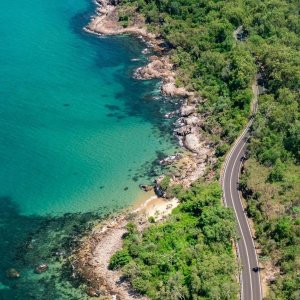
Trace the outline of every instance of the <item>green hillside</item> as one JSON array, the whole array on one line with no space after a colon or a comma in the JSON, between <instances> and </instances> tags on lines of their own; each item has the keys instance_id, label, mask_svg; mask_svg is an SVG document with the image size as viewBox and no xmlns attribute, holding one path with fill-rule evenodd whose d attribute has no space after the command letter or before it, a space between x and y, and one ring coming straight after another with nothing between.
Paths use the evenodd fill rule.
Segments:
<instances>
[{"instance_id":1,"label":"green hillside","mask_svg":"<svg viewBox=\"0 0 300 300\"><path fill-rule=\"evenodd\" d=\"M199 107L199 113L206 117L203 129L216 144L220 164L226 151L248 121L252 96L252 85L258 72L264 75L265 93L259 97L258 113L255 118L249 149L249 158L246 162L241 184L247 203L248 214L253 219L257 237L262 249L261 260L265 265L269 265L275 276L272 280L268 295L268 299L299 299L300 275L300 138L300 20L299 16L300 2L296 0L229 0L225 1L181 0L174 1L168 0L124 0L121 5L121 18L124 26L130 25L136 12L144 16L150 30L159 34L168 42L171 58L178 72L177 84L195 91L207 101ZM167 241L173 236L180 236L180 253L188 253L193 246L193 239L187 238L188 232L181 236L184 225L187 220L205 236L200 239L204 247L212 247L201 227L201 215L186 215L184 203L167 223L152 228L139 238L142 246L150 243L154 249L160 248L168 253L174 250L177 246L161 246L155 238L155 234L166 234L164 228L168 228ZM231 288L232 278L226 275L220 279L217 275L212 281L208 278L199 281L200 288L193 288L191 272L199 266L193 259L186 262L183 254L184 263L190 266L168 271L180 281L187 296L183 299L232 299L234 292ZM161 279L159 273L155 273L153 264L149 264L147 270L149 276L157 279L152 285L142 284L143 292L157 299L158 286L165 290L171 277ZM222 286L224 279L228 287L228 295L210 296L201 287L210 284L216 288ZM219 240L221 255L227 254L229 240ZM210 250L203 255L202 266L209 264L214 251ZM133 256L126 245L130 258L130 263L140 265L140 255ZM217 206L212 212L212 219L218 218ZM139 283L132 282L140 290Z\"/></svg>"}]
</instances>

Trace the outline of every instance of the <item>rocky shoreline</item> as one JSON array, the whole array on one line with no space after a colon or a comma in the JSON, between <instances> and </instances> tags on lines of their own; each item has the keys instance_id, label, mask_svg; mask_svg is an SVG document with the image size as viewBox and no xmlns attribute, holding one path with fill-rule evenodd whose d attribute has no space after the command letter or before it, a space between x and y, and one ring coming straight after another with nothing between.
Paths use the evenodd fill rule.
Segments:
<instances>
[{"instance_id":1,"label":"rocky shoreline","mask_svg":"<svg viewBox=\"0 0 300 300\"><path fill-rule=\"evenodd\" d=\"M186 150L184 154L165 159L162 163L176 164L178 171L173 174L170 179L171 185L178 184L188 187L196 180L204 176L209 178L211 174L207 170L216 163L213 143L206 139L202 129L203 119L196 109L204 100L193 92L176 86L176 71L169 57L163 40L154 34L147 31L144 19L137 15L133 26L123 27L119 24L117 0L97 0L97 14L85 28L86 31L94 34L107 35L132 34L143 38L152 48L157 55L150 56L148 64L137 69L133 76L139 80L162 79L161 92L168 96L181 98L183 104L179 110L166 114L165 118L178 117L174 124L174 134L178 139L179 144ZM71 258L71 264L74 278L82 278L87 285L87 294L91 297L103 297L100 299L120 299L124 300L139 299L144 300L148 299L139 295L132 291L129 284L119 272L108 270L109 258L122 247L122 238L126 232L126 224L130 221L135 222L141 232L151 224L149 217L157 222L164 219L179 203L177 199L161 199L154 196L133 212L121 212L118 216L102 222L94 228L91 233L82 240L81 245L74 253ZM157 185L159 186L159 179Z\"/></svg>"},{"instance_id":2,"label":"rocky shoreline","mask_svg":"<svg viewBox=\"0 0 300 300\"><path fill-rule=\"evenodd\" d=\"M176 198L165 200L153 196L136 210L124 212L103 221L93 228L89 234L82 239L80 247L76 250L70 258L72 271L72 275L73 279L83 279L87 286L86 291L87 295L91 297L101 297L101 299L130 300L138 299L143 300L147 300L147 297L139 295L132 289L128 281L124 278L120 272L111 270L109 268L110 257L118 250L122 247L123 236L127 233L126 226L128 222L134 222L137 226L138 230L142 231L151 225L150 218L157 221L165 219L168 214L179 204Z\"/></svg>"},{"instance_id":3,"label":"rocky shoreline","mask_svg":"<svg viewBox=\"0 0 300 300\"><path fill-rule=\"evenodd\" d=\"M85 28L86 31L97 34L104 35L111 35L130 34L142 37L152 48L154 52L159 54L150 56L148 64L137 69L134 74L134 77L141 80L158 79L162 79L161 92L165 95L173 97L179 97L183 100L183 104L179 111L169 113L173 116L179 116L175 124L174 134L178 139L180 145L190 152L176 163L181 166L181 176L173 176L174 183L180 183L187 187L194 181L205 174L207 165L212 165L216 163L214 155L213 143L205 138L205 135L201 128L204 122L203 118L197 112L197 108L205 100L193 92L181 87L176 87L176 71L168 55L168 50L165 46L165 42L158 36L147 31L145 21L142 17L137 14L134 20L134 24L127 27L122 27L119 22L117 0L97 0L97 14Z\"/></svg>"}]
</instances>

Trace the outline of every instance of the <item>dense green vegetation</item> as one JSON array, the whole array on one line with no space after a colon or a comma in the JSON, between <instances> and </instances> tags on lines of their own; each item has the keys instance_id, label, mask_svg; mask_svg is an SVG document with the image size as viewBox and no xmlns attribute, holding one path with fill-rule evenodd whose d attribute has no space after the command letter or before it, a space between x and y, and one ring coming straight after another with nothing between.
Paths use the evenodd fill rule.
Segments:
<instances>
[{"instance_id":1,"label":"dense green vegetation","mask_svg":"<svg viewBox=\"0 0 300 300\"><path fill-rule=\"evenodd\" d=\"M258 71L264 74L266 93L259 97L259 109L255 119L250 147L250 159L246 164L246 169L241 186L247 199L248 213L254 220L258 239L262 246L262 261L271 262L276 278L270 289L269 299L298 299L300 291L300 193L299 189L300 177L300 94L300 2L296 0L174 0L123 0L123 7L130 7L135 9L128 10L127 21L131 20L133 10L143 15L151 30L160 34L170 44L170 54L179 74L177 81L178 85L184 85L194 90L207 100L198 108L206 121L202 128L216 144L217 156L222 157L231 143L245 124L249 115L252 95L251 86ZM243 30L243 41L237 41L234 37L234 31L241 26Z\"/></svg>"},{"instance_id":2,"label":"dense green vegetation","mask_svg":"<svg viewBox=\"0 0 300 300\"><path fill-rule=\"evenodd\" d=\"M300 203L299 199L300 191L300 167L289 162L271 169L258 163L255 159L251 158L245 163L246 171L243 175L241 185L248 203L248 214L255 222L256 233L258 240L262 247L261 261L270 267L270 261L275 272L276 280L271 286L269 294L269 299L299 299L299 292L300 280L299 276L300 264L300 219L299 215L300 211ZM283 174L281 168L285 169Z\"/></svg>"},{"instance_id":3,"label":"dense green vegetation","mask_svg":"<svg viewBox=\"0 0 300 300\"><path fill-rule=\"evenodd\" d=\"M113 256L110 263L110 268L114 269L122 267L123 272L130 280L134 288L143 294L147 295L152 299L231 299L237 299L238 285L236 281L238 271L235 259L232 242L235 237L235 222L231 211L221 205L221 191L218 183L207 184L199 183L192 187L189 191L180 193L179 197L182 203L179 207L174 210L172 216L165 222L153 225L143 233L139 233L131 222L127 226L129 232L124 241L125 247Z\"/></svg>"}]
</instances>

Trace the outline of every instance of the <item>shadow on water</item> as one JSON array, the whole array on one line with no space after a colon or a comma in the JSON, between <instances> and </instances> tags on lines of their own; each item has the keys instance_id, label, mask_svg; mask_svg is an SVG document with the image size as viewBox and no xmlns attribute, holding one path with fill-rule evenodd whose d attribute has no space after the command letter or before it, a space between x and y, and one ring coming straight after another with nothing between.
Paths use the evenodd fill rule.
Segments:
<instances>
[{"instance_id":1,"label":"shadow on water","mask_svg":"<svg viewBox=\"0 0 300 300\"><path fill-rule=\"evenodd\" d=\"M172 120L164 120L165 113L175 110L180 104L178 99L173 99L169 97L165 97L160 94L159 87L159 80L144 81L133 79L134 70L147 62L146 56L140 53L146 46L144 42L136 37L128 36L119 36L101 37L85 32L82 28L89 23L91 17L95 12L96 6L91 0L85 0L89 2L87 10L76 15L70 20L70 28L80 38L88 42L94 49L98 50L94 65L100 68L112 68L116 66L122 66L122 69L115 73L114 80L123 86L123 92L117 94L115 97L125 104L125 111L121 111L128 116L141 118L141 122L145 121L154 125L156 131L162 133L170 138L171 134ZM121 119L125 117L115 113L108 116ZM132 57L141 59L139 61L131 61ZM112 49L118 49L118 51L112 51Z\"/></svg>"},{"instance_id":2,"label":"shadow on water","mask_svg":"<svg viewBox=\"0 0 300 300\"><path fill-rule=\"evenodd\" d=\"M122 110L119 106L106 104L104 106L108 111L107 116L115 119L116 122L122 122L123 118L132 117L140 118L140 122L147 122L153 125L153 136L160 141L164 141L168 140L173 146L177 145L177 139L172 135L174 119L167 119L163 116L168 112L173 111L178 109L181 103L181 99L163 96L160 92L160 80L155 79L145 81L134 79L133 75L136 68L146 64L148 58L140 52L146 47L144 42L136 37L128 36L119 36L101 37L85 32L82 28L89 23L91 15L95 13L95 6L90 0L88 10L75 15L70 21L70 28L79 38L89 43L96 51L96 55L94 65L100 69L105 68L111 68L122 66L114 74L113 80L123 86L123 91L119 92L115 95L116 99L122 103ZM159 154L157 159L145 163L131 179L137 182L139 178L147 177L150 181L154 177L162 174L165 168L158 165L159 157L166 157ZM139 61L131 61L132 58L139 58ZM152 55L152 52L147 55Z\"/></svg>"},{"instance_id":3,"label":"shadow on water","mask_svg":"<svg viewBox=\"0 0 300 300\"><path fill-rule=\"evenodd\" d=\"M70 270L67 258L78 245L80 239L87 230L108 213L107 207L100 211L84 213L68 214L59 217L47 216L23 216L18 207L11 197L3 195L0 199L0 299L6 300L21 299L37 299L41 300L68 299L86 299L86 295L71 282L68 275ZM169 98L160 96L157 90L157 80L145 82L132 79L132 75L135 68L141 65L144 61L134 62L129 61L131 57L141 56L141 50L146 46L139 40L132 37L111 37L102 39L83 32L82 28L87 24L95 9L94 4L89 0L89 9L73 17L70 23L71 29L83 39L89 42L95 49L99 49L95 62L99 68L121 66L121 71L116 74L114 79L123 85L124 91L117 96L125 105L125 110L121 112L127 116L139 117L141 122L146 121L154 125L154 133L159 138L172 137L170 133L172 120L167 120L163 118L164 113L176 109L177 104ZM43 274L34 274L34 267L41 263L49 264L49 269ZM13 267L20 273L20 277L16 279L8 278L5 271ZM114 117L124 118L119 114L117 106L106 107ZM141 174L152 165L151 172L155 173L153 162L149 162L139 170ZM119 47L112 58L111 52L112 47ZM120 39L126 39L126 43L120 43ZM162 157L162 153L157 153L158 159ZM110 56L105 54L110 52Z\"/></svg>"},{"instance_id":4,"label":"shadow on water","mask_svg":"<svg viewBox=\"0 0 300 300\"><path fill-rule=\"evenodd\" d=\"M76 288L80 282L69 281L70 267L68 263L68 257L77 246L81 237L97 222L108 214L108 209L103 207L101 211L67 214L58 217L33 215L29 216L22 215L19 208L10 195L1 195L0 201L0 299L6 300L31 299L46 300L69 299L86 299L85 293L80 289ZM170 98L159 96L158 80L154 80L145 82L132 79L133 70L145 63L146 59L140 52L146 45L140 40L133 37L119 37L99 38L83 31L83 27L88 23L95 10L95 6L91 0L86 0L89 4L87 10L74 16L70 21L70 29L97 51L95 58L95 66L101 68L112 68L118 66L122 67L115 75L114 80L119 82L123 87L123 91L117 95L118 100L125 105L125 109L120 110L119 106L107 104L105 108L111 116L121 120L125 117L138 117L142 122L146 121L154 125L154 133L159 138L166 138L165 133L170 133L171 120L165 120L163 116L165 112L176 109L176 104ZM150 177L161 171L155 169L154 162L149 162L140 169L138 174L131 174L141 178L148 169ZM42 274L34 274L34 268L41 263L46 263L50 268ZM8 278L6 271L13 268L20 273L20 278ZM132 57L139 57L140 61L131 62ZM164 155L157 152L157 160ZM69 103L63 105L68 108ZM112 49L119 49L113 52Z\"/></svg>"},{"instance_id":5,"label":"shadow on water","mask_svg":"<svg viewBox=\"0 0 300 300\"><path fill-rule=\"evenodd\" d=\"M108 210L104 209L96 212L82 213L67 213L60 217L40 216L27 216L21 215L19 209L11 198L3 195L0 199L0 236L1 240L0 247L0 299L6 300L31 299L45 300L64 299L86 299L86 295L83 289L78 289L79 282L72 281L69 275L71 268L68 262L68 258L74 249L78 247L80 239L89 230L102 218L108 216ZM36 266L42 263L48 264L49 268L45 273L39 274L35 274L34 270ZM20 278L9 278L6 272L13 267L20 274Z\"/></svg>"}]
</instances>

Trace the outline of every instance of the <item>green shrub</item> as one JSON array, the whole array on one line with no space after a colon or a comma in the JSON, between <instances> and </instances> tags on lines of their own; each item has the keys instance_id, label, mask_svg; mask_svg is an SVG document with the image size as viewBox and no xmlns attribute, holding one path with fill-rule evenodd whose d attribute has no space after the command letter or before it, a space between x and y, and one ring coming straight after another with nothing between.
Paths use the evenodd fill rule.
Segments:
<instances>
[{"instance_id":1,"label":"green shrub","mask_svg":"<svg viewBox=\"0 0 300 300\"><path fill-rule=\"evenodd\" d=\"M216 149L216 152L215 153L217 157L220 157L227 153L227 152L230 148L230 146L228 144L224 143L220 144L219 144Z\"/></svg>"},{"instance_id":2,"label":"green shrub","mask_svg":"<svg viewBox=\"0 0 300 300\"><path fill-rule=\"evenodd\" d=\"M165 176L160 183L161 184L159 184L162 190L165 191L168 189L171 179L171 177L169 176Z\"/></svg>"},{"instance_id":3,"label":"green shrub","mask_svg":"<svg viewBox=\"0 0 300 300\"><path fill-rule=\"evenodd\" d=\"M148 219L148 222L153 223L155 223L155 218L152 216L151 215Z\"/></svg>"},{"instance_id":4,"label":"green shrub","mask_svg":"<svg viewBox=\"0 0 300 300\"><path fill-rule=\"evenodd\" d=\"M130 255L129 255L127 250L119 250L121 251L117 251L111 258L109 264L109 269L111 270L115 270L120 268L129 263L130 259L131 259Z\"/></svg>"},{"instance_id":5,"label":"green shrub","mask_svg":"<svg viewBox=\"0 0 300 300\"><path fill-rule=\"evenodd\" d=\"M194 184L191 190L181 196L186 200L175 209L169 219L162 223L154 223L142 233L135 232L128 235L124 241L124 247L121 254L116 254L114 260L118 266L122 264L123 270L136 290L152 299L158 300L163 299L169 300L178 299L184 295L185 299L211 299L212 294L221 299L235 299L237 291L236 275L238 269L232 249L232 241L235 237L235 224L229 209L221 207L221 193L219 184L217 182L210 184L200 183ZM194 201L200 202L203 213L196 217L194 209L187 211L185 205ZM227 297L221 293L225 284Z\"/></svg>"}]
</instances>

